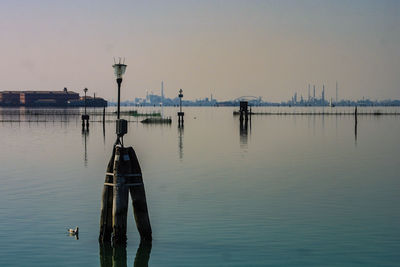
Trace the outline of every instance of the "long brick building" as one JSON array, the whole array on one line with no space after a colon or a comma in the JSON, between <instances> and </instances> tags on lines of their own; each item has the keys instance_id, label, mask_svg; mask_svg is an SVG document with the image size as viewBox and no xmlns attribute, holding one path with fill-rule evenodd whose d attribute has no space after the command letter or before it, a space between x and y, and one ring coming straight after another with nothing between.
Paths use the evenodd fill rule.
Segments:
<instances>
[{"instance_id":1,"label":"long brick building","mask_svg":"<svg viewBox=\"0 0 400 267\"><path fill-rule=\"evenodd\" d=\"M69 91L65 88L61 91L0 91L0 105L7 106L66 106L72 101L80 100L79 94L73 91Z\"/></svg>"}]
</instances>

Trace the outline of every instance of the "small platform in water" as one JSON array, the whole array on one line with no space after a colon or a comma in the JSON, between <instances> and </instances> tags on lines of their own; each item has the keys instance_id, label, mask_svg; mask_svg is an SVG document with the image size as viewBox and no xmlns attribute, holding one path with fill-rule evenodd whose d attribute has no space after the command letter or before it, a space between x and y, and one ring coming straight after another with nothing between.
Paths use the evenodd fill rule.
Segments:
<instances>
[{"instance_id":1,"label":"small platform in water","mask_svg":"<svg viewBox=\"0 0 400 267\"><path fill-rule=\"evenodd\" d=\"M141 123L154 124L168 124L172 123L172 119L170 118L164 118L155 117L151 118L147 118L141 121Z\"/></svg>"}]
</instances>

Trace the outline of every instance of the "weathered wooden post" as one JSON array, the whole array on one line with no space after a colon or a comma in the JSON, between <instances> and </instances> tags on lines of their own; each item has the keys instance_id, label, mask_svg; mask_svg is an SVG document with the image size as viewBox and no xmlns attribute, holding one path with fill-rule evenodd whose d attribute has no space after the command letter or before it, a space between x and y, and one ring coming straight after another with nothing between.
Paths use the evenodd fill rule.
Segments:
<instances>
[{"instance_id":1,"label":"weathered wooden post","mask_svg":"<svg viewBox=\"0 0 400 267\"><path fill-rule=\"evenodd\" d=\"M240 107L239 111L240 115L240 122L241 128L244 127L243 122L244 120L247 128L248 116L248 102L246 101L240 101Z\"/></svg>"},{"instance_id":2,"label":"weathered wooden post","mask_svg":"<svg viewBox=\"0 0 400 267\"><path fill-rule=\"evenodd\" d=\"M122 81L122 77L127 65L119 63L113 65L117 77L118 89L118 103L116 127L117 140L114 146L111 158L107 167L106 176L103 191L100 221L100 229L99 242L109 242L111 239L114 245L125 244L127 239L126 234L129 192L131 195L136 224L141 237L141 241L151 242L152 238L152 232L148 212L142 175L139 163L135 153L132 147L123 147L123 137L127 132L127 121L120 118L120 88Z\"/></svg>"},{"instance_id":3,"label":"weathered wooden post","mask_svg":"<svg viewBox=\"0 0 400 267\"><path fill-rule=\"evenodd\" d=\"M184 112L182 112L182 103L183 91L181 88L179 91L179 96L178 94L180 101L180 111L178 113L178 127L183 127L184 123Z\"/></svg>"}]
</instances>

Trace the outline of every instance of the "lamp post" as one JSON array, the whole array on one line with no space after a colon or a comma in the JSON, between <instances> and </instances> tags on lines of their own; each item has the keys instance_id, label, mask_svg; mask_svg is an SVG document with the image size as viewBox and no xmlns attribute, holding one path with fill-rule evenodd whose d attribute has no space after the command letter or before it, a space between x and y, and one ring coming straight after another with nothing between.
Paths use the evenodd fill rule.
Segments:
<instances>
[{"instance_id":1,"label":"lamp post","mask_svg":"<svg viewBox=\"0 0 400 267\"><path fill-rule=\"evenodd\" d=\"M152 238L152 232L148 212L142 174L138 159L133 147L123 147L123 135L127 133L127 121L120 118L120 89L122 81L122 77L126 70L127 65L120 62L113 65L114 70L118 87L118 104L116 126L117 141L114 145L112 156L107 167L102 199L100 222L100 230L99 241L102 243L112 241L114 245L119 244L126 245L126 240L128 203L129 193L131 194L134 216L139 233L143 242L151 242Z\"/></svg>"},{"instance_id":2,"label":"lamp post","mask_svg":"<svg viewBox=\"0 0 400 267\"><path fill-rule=\"evenodd\" d=\"M87 114L86 111L87 104L86 100L87 100L86 96L88 89L86 88L83 89L85 95L84 98L84 106L85 116Z\"/></svg>"},{"instance_id":3,"label":"lamp post","mask_svg":"<svg viewBox=\"0 0 400 267\"><path fill-rule=\"evenodd\" d=\"M126 70L127 65L123 64L119 61L119 63L113 65L115 75L118 86L118 100L117 115L117 119L120 119L120 89L122 81L122 77L124 74Z\"/></svg>"},{"instance_id":4,"label":"lamp post","mask_svg":"<svg viewBox=\"0 0 400 267\"><path fill-rule=\"evenodd\" d=\"M122 81L122 77L124 74L126 70L127 65L121 63L121 60L119 60L119 63L115 63L113 66L116 79L118 87L118 96L117 111L116 132L118 138L117 139L117 143L121 143L120 138L122 139L123 135L127 133L127 121L122 119L120 119L120 90Z\"/></svg>"},{"instance_id":5,"label":"lamp post","mask_svg":"<svg viewBox=\"0 0 400 267\"><path fill-rule=\"evenodd\" d=\"M86 123L86 130L90 130L89 129L89 115L87 115L87 113L86 106L87 108L86 96L88 89L86 88L83 89L84 93L84 115L82 115L82 131L84 131L85 129L85 121Z\"/></svg>"}]
</instances>

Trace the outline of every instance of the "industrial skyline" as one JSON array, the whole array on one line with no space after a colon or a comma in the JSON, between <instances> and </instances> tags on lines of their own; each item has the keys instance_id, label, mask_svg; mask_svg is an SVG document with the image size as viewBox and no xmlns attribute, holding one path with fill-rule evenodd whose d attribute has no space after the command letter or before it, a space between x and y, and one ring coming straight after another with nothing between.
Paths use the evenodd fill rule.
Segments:
<instances>
[{"instance_id":1,"label":"industrial skyline","mask_svg":"<svg viewBox=\"0 0 400 267\"><path fill-rule=\"evenodd\" d=\"M318 88L313 84L313 96L310 95L310 84L308 84L308 97L306 100L301 93L298 98L298 93L296 90L290 100L273 101L262 97L263 96L239 96L232 99L219 99L214 98L212 92L209 97L202 97L195 99L187 99L183 100L184 105L189 106L229 106L238 105L240 100L247 100L251 105L270 106L309 106L353 106L357 105L372 106L384 105L385 106L400 106L400 99L396 99L372 100L368 97L362 96L356 99L339 99L338 95L339 91L338 82L336 82L335 91L336 97L326 98L327 89L323 83L321 87L320 95L316 95ZM145 97L136 97L133 99L124 101L122 105L132 105L155 106L161 105L168 106L177 106L179 102L178 94L169 98L164 95L164 81L161 81L161 85L159 94L155 93L157 89L148 91L147 89ZM111 100L110 105L116 104Z\"/></svg>"}]
</instances>

